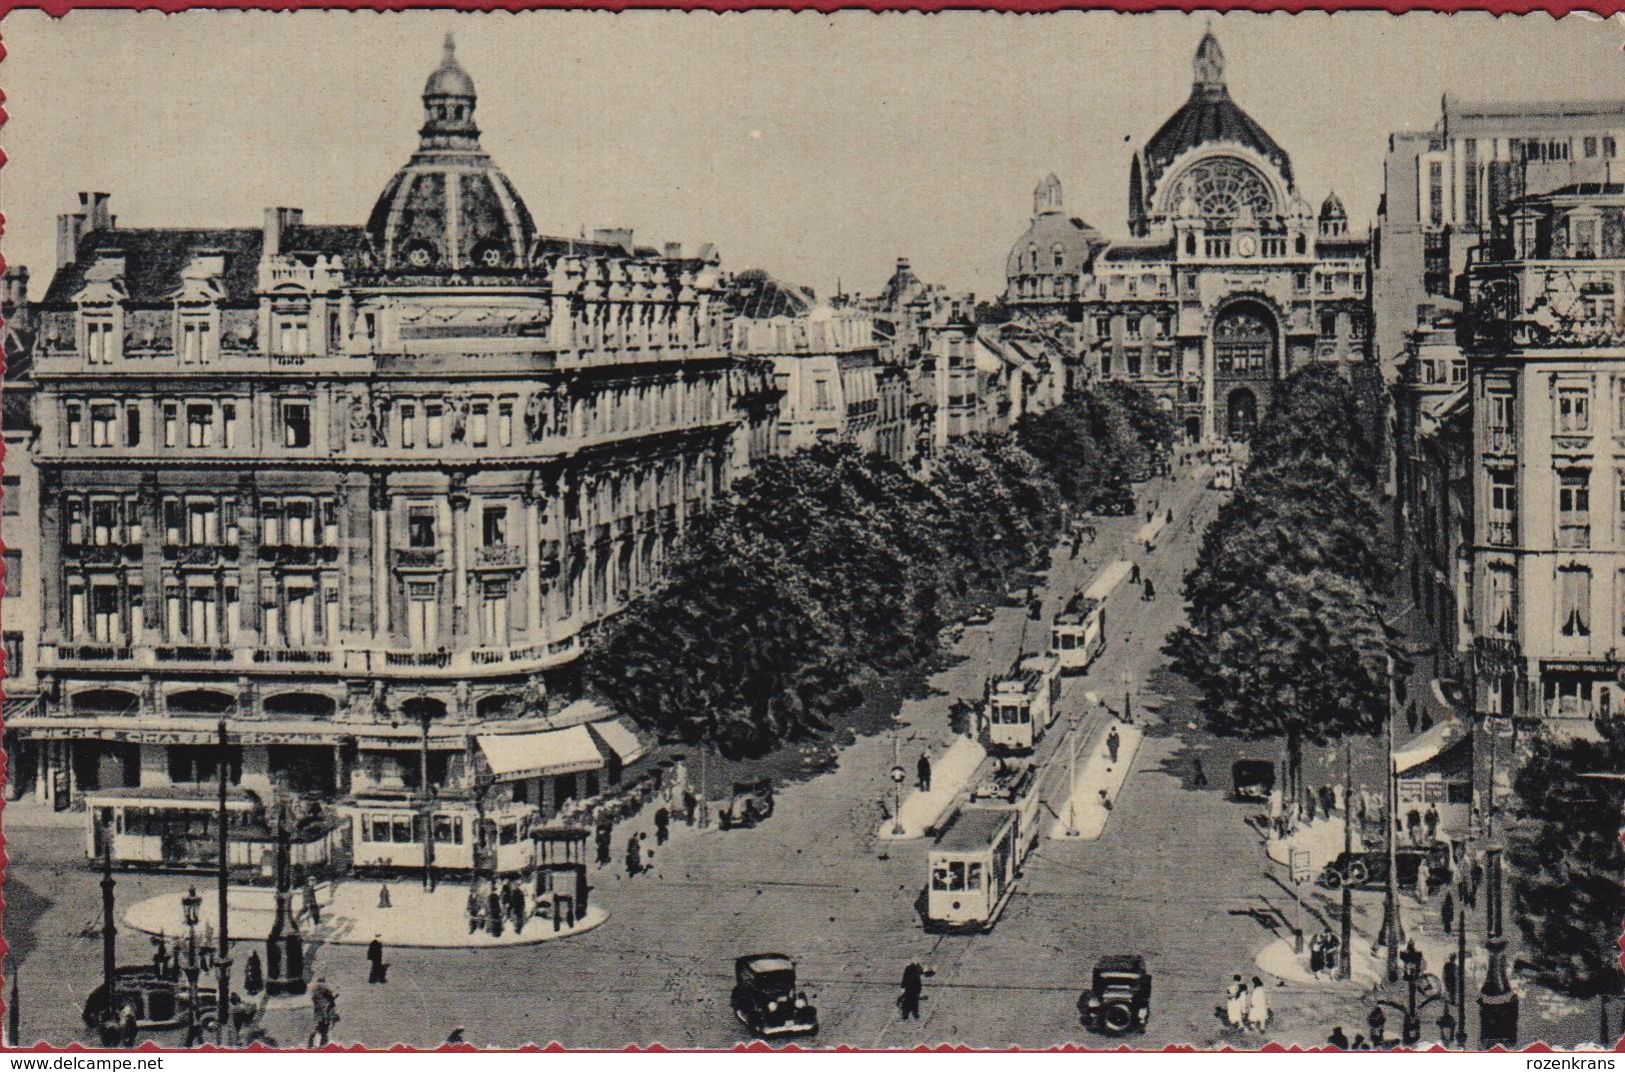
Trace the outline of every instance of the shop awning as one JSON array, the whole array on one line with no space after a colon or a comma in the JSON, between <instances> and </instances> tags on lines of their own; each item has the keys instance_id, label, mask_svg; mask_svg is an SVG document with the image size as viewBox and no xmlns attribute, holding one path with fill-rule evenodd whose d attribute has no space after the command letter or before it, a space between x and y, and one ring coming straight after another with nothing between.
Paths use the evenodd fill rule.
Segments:
<instances>
[{"instance_id":1,"label":"shop awning","mask_svg":"<svg viewBox=\"0 0 1625 1072\"><path fill-rule=\"evenodd\" d=\"M1451 744L1465 735L1465 729L1460 722L1453 719L1445 719L1413 738L1401 749L1396 749L1393 756L1397 772L1403 774L1435 758Z\"/></svg>"},{"instance_id":2,"label":"shop awning","mask_svg":"<svg viewBox=\"0 0 1625 1072\"><path fill-rule=\"evenodd\" d=\"M604 768L605 761L592 735L585 726L575 726L564 729L532 733L480 736L477 741L494 775L500 779L510 779L574 773Z\"/></svg>"},{"instance_id":3,"label":"shop awning","mask_svg":"<svg viewBox=\"0 0 1625 1072\"><path fill-rule=\"evenodd\" d=\"M623 766L631 764L646 754L646 749L633 730L620 718L590 724L589 728L602 743L618 757Z\"/></svg>"}]
</instances>

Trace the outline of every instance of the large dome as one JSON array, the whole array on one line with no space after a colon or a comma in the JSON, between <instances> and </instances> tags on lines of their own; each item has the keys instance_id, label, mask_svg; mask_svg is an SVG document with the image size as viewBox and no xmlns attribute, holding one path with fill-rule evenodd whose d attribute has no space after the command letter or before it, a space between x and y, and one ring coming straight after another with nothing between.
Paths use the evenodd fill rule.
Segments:
<instances>
[{"instance_id":1,"label":"large dome","mask_svg":"<svg viewBox=\"0 0 1625 1072\"><path fill-rule=\"evenodd\" d=\"M1143 192L1131 188L1131 217L1143 196L1149 198L1158 187L1161 176L1176 159L1191 149L1214 143L1233 143L1251 150L1275 167L1289 188L1294 184L1289 156L1258 123L1230 98L1224 76L1224 55L1211 29L1205 34L1194 57L1195 76L1189 98L1154 134L1143 150L1144 165Z\"/></svg>"},{"instance_id":2,"label":"large dome","mask_svg":"<svg viewBox=\"0 0 1625 1072\"><path fill-rule=\"evenodd\" d=\"M448 34L441 63L428 79L422 96L425 116L419 149L383 189L368 220L367 231L379 264L385 269L418 273L442 271L487 270L525 266L535 234L535 224L517 190L480 146L474 115L477 100L473 81L456 60L453 41Z\"/></svg>"}]
</instances>

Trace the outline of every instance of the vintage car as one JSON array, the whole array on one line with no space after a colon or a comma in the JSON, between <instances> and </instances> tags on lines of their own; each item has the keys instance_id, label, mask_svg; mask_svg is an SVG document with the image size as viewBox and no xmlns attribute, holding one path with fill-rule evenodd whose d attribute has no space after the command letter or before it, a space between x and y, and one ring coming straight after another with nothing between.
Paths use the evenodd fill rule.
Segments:
<instances>
[{"instance_id":1,"label":"vintage car","mask_svg":"<svg viewBox=\"0 0 1625 1072\"><path fill-rule=\"evenodd\" d=\"M138 1029L146 1031L178 1028L188 1024L190 997L188 983L183 979L174 980L161 976L149 965L116 967L114 981L115 999L109 1011L104 984L98 985L87 998L82 1010L82 1018L88 1028L95 1030L107 1019L120 1017L125 1006L135 1008ZM200 986L198 990L198 1023L212 1031L217 1011L216 989Z\"/></svg>"},{"instance_id":2,"label":"vintage car","mask_svg":"<svg viewBox=\"0 0 1625 1072\"><path fill-rule=\"evenodd\" d=\"M1234 763L1232 769L1233 797L1237 800L1267 800L1275 787L1276 775L1275 763L1266 760L1244 759Z\"/></svg>"},{"instance_id":3,"label":"vintage car","mask_svg":"<svg viewBox=\"0 0 1625 1072\"><path fill-rule=\"evenodd\" d=\"M735 964L736 982L732 992L731 1005L737 1019L759 1038L771 1038L789 1035L811 1035L818 1030L817 1010L797 987L795 963L785 954L759 954L737 958Z\"/></svg>"},{"instance_id":4,"label":"vintage car","mask_svg":"<svg viewBox=\"0 0 1625 1072\"><path fill-rule=\"evenodd\" d=\"M751 782L736 782L733 786L733 795L729 803L721 808L718 813L719 824L723 831L739 827L751 827L774 814L774 787L770 778Z\"/></svg>"},{"instance_id":5,"label":"vintage car","mask_svg":"<svg viewBox=\"0 0 1625 1072\"><path fill-rule=\"evenodd\" d=\"M1091 989L1080 996L1078 1003L1081 1021L1088 1029L1105 1035L1120 1036L1132 1031L1143 1032L1148 1021L1153 977L1146 971L1144 957L1137 955L1112 955L1100 958L1094 968Z\"/></svg>"},{"instance_id":6,"label":"vintage car","mask_svg":"<svg viewBox=\"0 0 1625 1072\"><path fill-rule=\"evenodd\" d=\"M1376 889L1386 885L1388 870L1387 854L1381 850L1364 852L1342 853L1323 869L1317 881L1323 887L1335 890L1346 884L1352 888ZM1439 845L1425 848L1411 847L1396 848L1397 886L1406 889L1414 889L1419 877L1421 863L1426 859L1429 869L1429 886L1431 891L1450 881L1450 851L1448 846Z\"/></svg>"},{"instance_id":7,"label":"vintage car","mask_svg":"<svg viewBox=\"0 0 1625 1072\"><path fill-rule=\"evenodd\" d=\"M993 609L985 604L979 604L970 610L963 620L965 625L970 626L986 625L993 621L994 615Z\"/></svg>"}]
</instances>

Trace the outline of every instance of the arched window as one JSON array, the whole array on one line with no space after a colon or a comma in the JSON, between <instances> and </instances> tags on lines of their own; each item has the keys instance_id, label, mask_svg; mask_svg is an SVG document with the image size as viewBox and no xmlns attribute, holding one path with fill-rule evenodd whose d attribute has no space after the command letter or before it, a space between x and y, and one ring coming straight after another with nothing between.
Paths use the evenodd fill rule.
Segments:
<instances>
[{"instance_id":1,"label":"arched window","mask_svg":"<svg viewBox=\"0 0 1625 1072\"><path fill-rule=\"evenodd\" d=\"M1196 252L1196 236L1192 233L1185 234L1185 254L1194 256Z\"/></svg>"},{"instance_id":2,"label":"arched window","mask_svg":"<svg viewBox=\"0 0 1625 1072\"><path fill-rule=\"evenodd\" d=\"M1038 271L1039 261L1039 252L1036 245L1029 246L1029 260L1030 270L1035 273Z\"/></svg>"},{"instance_id":3,"label":"arched window","mask_svg":"<svg viewBox=\"0 0 1625 1072\"><path fill-rule=\"evenodd\" d=\"M1300 233L1295 240L1295 252L1301 255L1306 253L1306 237Z\"/></svg>"}]
</instances>

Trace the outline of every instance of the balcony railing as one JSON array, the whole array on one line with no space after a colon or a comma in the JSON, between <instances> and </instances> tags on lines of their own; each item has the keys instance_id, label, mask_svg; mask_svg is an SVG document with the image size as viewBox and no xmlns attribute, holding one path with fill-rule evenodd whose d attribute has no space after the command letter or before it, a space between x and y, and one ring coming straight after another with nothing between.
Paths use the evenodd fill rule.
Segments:
<instances>
[{"instance_id":1,"label":"balcony railing","mask_svg":"<svg viewBox=\"0 0 1625 1072\"><path fill-rule=\"evenodd\" d=\"M276 565L287 566L306 566L337 561L339 548L335 545L307 545L281 544L279 545L262 545L260 549L260 560Z\"/></svg>"},{"instance_id":2,"label":"balcony railing","mask_svg":"<svg viewBox=\"0 0 1625 1072\"><path fill-rule=\"evenodd\" d=\"M1489 543L1502 546L1513 546L1516 541L1516 522L1512 520L1489 520L1487 524L1487 538Z\"/></svg>"},{"instance_id":3,"label":"balcony railing","mask_svg":"<svg viewBox=\"0 0 1625 1072\"><path fill-rule=\"evenodd\" d=\"M1501 428L1491 427L1488 431L1488 450L1495 453L1516 453L1516 436L1510 428Z\"/></svg>"},{"instance_id":4,"label":"balcony railing","mask_svg":"<svg viewBox=\"0 0 1625 1072\"><path fill-rule=\"evenodd\" d=\"M78 645L59 645L56 649L56 659L61 662L95 661L106 662L120 662L133 660L133 650L130 646L114 644L80 644Z\"/></svg>"},{"instance_id":5,"label":"balcony railing","mask_svg":"<svg viewBox=\"0 0 1625 1072\"><path fill-rule=\"evenodd\" d=\"M236 561L238 556L238 548L233 545L222 544L216 545L199 544L195 545L165 545L163 558L178 565L191 565L210 566Z\"/></svg>"},{"instance_id":6,"label":"balcony railing","mask_svg":"<svg viewBox=\"0 0 1625 1072\"><path fill-rule=\"evenodd\" d=\"M396 548L394 552L394 563L397 569L437 569L443 566L443 551L437 548Z\"/></svg>"},{"instance_id":7,"label":"balcony railing","mask_svg":"<svg viewBox=\"0 0 1625 1072\"><path fill-rule=\"evenodd\" d=\"M233 650L228 648L204 645L179 645L177 646L160 646L154 649L154 657L161 662L186 662L191 663L214 662L229 662L233 660Z\"/></svg>"},{"instance_id":8,"label":"balcony railing","mask_svg":"<svg viewBox=\"0 0 1625 1072\"><path fill-rule=\"evenodd\" d=\"M260 647L253 649L252 659L257 664L284 664L329 665L333 663L336 654L332 650L310 647Z\"/></svg>"},{"instance_id":9,"label":"balcony railing","mask_svg":"<svg viewBox=\"0 0 1625 1072\"><path fill-rule=\"evenodd\" d=\"M522 565L523 559L523 548L501 545L477 547L475 551L475 566L487 568L510 568Z\"/></svg>"},{"instance_id":10,"label":"balcony railing","mask_svg":"<svg viewBox=\"0 0 1625 1072\"><path fill-rule=\"evenodd\" d=\"M445 668L450 666L452 657L451 652L442 650L433 652L384 651L384 664L389 667L434 668Z\"/></svg>"},{"instance_id":11,"label":"balcony railing","mask_svg":"<svg viewBox=\"0 0 1625 1072\"><path fill-rule=\"evenodd\" d=\"M1591 529L1589 523L1560 523L1557 528L1556 539L1556 546L1563 549L1589 549Z\"/></svg>"}]
</instances>

